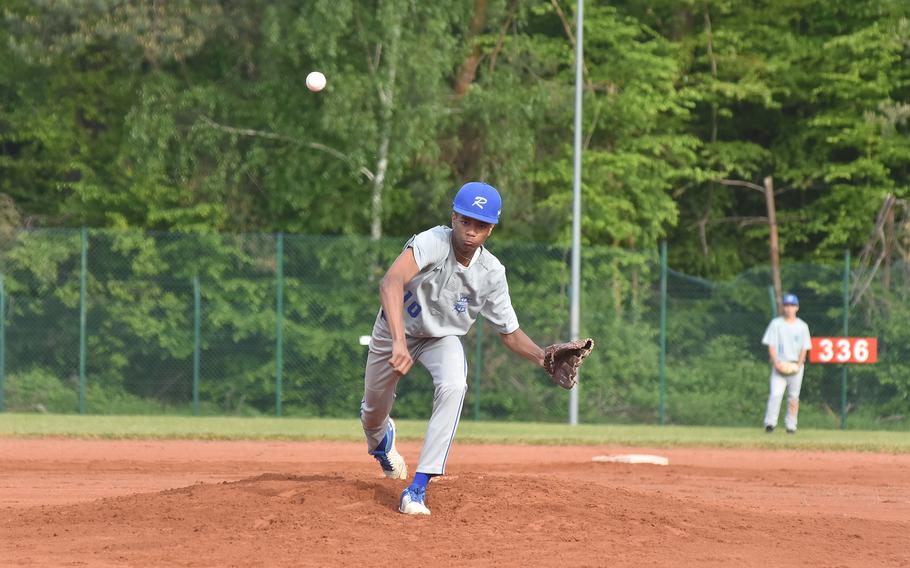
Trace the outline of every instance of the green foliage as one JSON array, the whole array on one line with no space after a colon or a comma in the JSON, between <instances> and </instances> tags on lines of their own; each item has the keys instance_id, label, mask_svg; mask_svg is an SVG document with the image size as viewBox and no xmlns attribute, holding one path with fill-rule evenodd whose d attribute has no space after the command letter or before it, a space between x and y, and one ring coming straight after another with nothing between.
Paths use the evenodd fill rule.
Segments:
<instances>
[{"instance_id":1,"label":"green foliage","mask_svg":"<svg viewBox=\"0 0 910 568\"><path fill-rule=\"evenodd\" d=\"M732 335L715 335L708 339L701 354L675 363L668 371L668 418L674 424L737 425L760 424L764 415L764 402L767 397L768 384L765 379L769 373L768 364L753 355L756 338Z\"/></svg>"},{"instance_id":2,"label":"green foliage","mask_svg":"<svg viewBox=\"0 0 910 568\"><path fill-rule=\"evenodd\" d=\"M0 25L8 40L0 47L0 181L5 223L138 228L186 231L281 231L311 234L365 234L377 228L400 237L444 220L452 191L467 178L489 179L507 195L501 234L513 238L562 243L568 239L573 161L574 28L570 3L489 1L482 12L465 0L444 5L388 0L380 2L341 1L148 4L131 0L86 2L7 2ZM845 248L861 248L881 198L888 192L904 195L907 185L910 14L906 3L886 0L831 2L821 0L667 2L590 5L585 13L584 239L589 243L649 250L663 237L673 239L674 265L689 273L726 278L767 261L764 199L756 192L717 184L721 178L760 183L766 175L776 180L782 253L792 260L832 260ZM326 72L330 85L319 95L308 92L302 82L312 68Z\"/></svg>"},{"instance_id":3,"label":"green foliage","mask_svg":"<svg viewBox=\"0 0 910 568\"><path fill-rule=\"evenodd\" d=\"M504 213L491 245L506 261L522 324L542 341L565 337L568 301L567 268L574 158L574 15L569 2L351 0L187 2L9 0L0 15L0 265L10 294L17 372L39 365L67 378L78 363L79 237L74 233L16 231L21 228L91 226L89 374L97 387L171 405L183 405L191 391L192 278L202 284L204 373L203 400L226 412L268 411L274 403L275 243L265 232L289 232L286 242L286 339L288 412L313 415L356 413L362 349L351 339L370 332L377 281L407 235L446 221L452 192L467 179L487 179L505 194ZM669 319L675 395L694 401L670 409L674 420L690 421L690 408L710 408L717 417L744 412L735 399L698 390L717 372L722 349L759 358L753 339L767 316L768 244L765 198L758 192L718 182L775 180L781 255L788 262L837 263L844 249L862 250L885 194L906 198L910 182L910 7L900 0L655 1L587 5L584 25L583 210L585 330L623 339L596 352L582 386L589 394L585 418L654 419L655 245L668 238L673 268L730 285L691 289L693 302L671 294L671 306L688 315ZM486 415L561 419L564 400L531 365L514 359L487 337L484 350ZM888 371L855 370L871 401L900 415L909 396L899 346L907 342L900 293L882 284L856 324L886 338ZM785 273L786 285L818 300L817 326L838 330L838 277ZM806 392L831 406L837 397L834 378L820 375ZM401 397L421 407L431 394L423 380L403 383ZM318 95L304 88L305 75L314 68L327 73L328 87ZM304 385L328 367L333 373L321 390L309 392ZM630 364L624 343L642 344L648 356ZM744 397L753 391L743 385L715 385ZM387 241L355 238L370 233L395 236ZM556 243L523 249L519 242Z\"/></svg>"},{"instance_id":4,"label":"green foliage","mask_svg":"<svg viewBox=\"0 0 910 568\"><path fill-rule=\"evenodd\" d=\"M204 414L274 414L275 400L277 248L275 235L188 235L109 230L88 232L86 408L95 413L189 413L193 384L193 278L198 275L201 294L200 401ZM284 236L283 413L299 417L355 416L360 403L365 351L358 338L369 334L378 309L378 281L403 244L396 239ZM667 422L674 424L754 424L760 421L767 390L767 355L759 340L770 318L767 268L744 273L730 283L716 284L671 271L668 285ZM583 256L582 335L596 338L597 347L582 369L580 417L585 422L657 422L659 399L658 266L653 254L589 245ZM14 408L31 409L39 402L52 411L76 412L73 390L78 386L79 304L79 231L19 232L12 247L0 256L8 292L7 365L10 375L34 377L28 396L13 393ZM888 290L876 279L864 301L851 312L851 334L879 337L881 364L851 368L848 397L852 412L865 417L866 424L899 425L910 412L910 369L906 368L905 269L895 265ZM554 387L540 369L510 353L482 321L463 340L469 368L469 390L465 408L470 414L479 400L481 418L564 421L568 394ZM523 330L544 345L568 337L569 248L492 239L490 248L509 268L510 290ZM816 335L839 335L842 324L841 269L814 265L784 265L783 285L801 296L802 314ZM820 427L837 418L840 403L839 368L815 365L808 368L803 388L804 405ZM425 419L431 407L433 388L429 375L420 366L399 383L396 417ZM476 381L478 326L482 326L479 390ZM64 381L70 395L58 395ZM46 389L49 402L39 400Z\"/></svg>"},{"instance_id":5,"label":"green foliage","mask_svg":"<svg viewBox=\"0 0 910 568\"><path fill-rule=\"evenodd\" d=\"M78 396L76 385L63 383L50 371L37 367L10 374L6 379L5 392L6 411L15 412L37 412L66 413L78 410Z\"/></svg>"}]
</instances>

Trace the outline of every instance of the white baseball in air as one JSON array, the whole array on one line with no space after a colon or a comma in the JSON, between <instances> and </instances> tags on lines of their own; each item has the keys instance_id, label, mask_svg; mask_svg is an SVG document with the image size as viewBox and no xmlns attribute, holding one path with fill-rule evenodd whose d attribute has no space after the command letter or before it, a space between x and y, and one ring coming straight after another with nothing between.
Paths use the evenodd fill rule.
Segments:
<instances>
[{"instance_id":1,"label":"white baseball in air","mask_svg":"<svg viewBox=\"0 0 910 568\"><path fill-rule=\"evenodd\" d=\"M326 85L326 78L324 74L317 71L313 71L307 75L306 79L306 83L307 87L310 91L317 92L321 91Z\"/></svg>"}]
</instances>

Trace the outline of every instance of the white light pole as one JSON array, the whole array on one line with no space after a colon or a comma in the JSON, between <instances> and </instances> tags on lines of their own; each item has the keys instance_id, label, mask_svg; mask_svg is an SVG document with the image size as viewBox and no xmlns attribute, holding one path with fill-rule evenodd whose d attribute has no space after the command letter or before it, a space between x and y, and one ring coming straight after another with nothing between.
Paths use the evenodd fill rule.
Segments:
<instances>
[{"instance_id":1,"label":"white light pole","mask_svg":"<svg viewBox=\"0 0 910 568\"><path fill-rule=\"evenodd\" d=\"M583 70L583 0L577 0L576 21L576 43L575 104L574 149L573 206L572 250L571 280L570 334L573 341L579 339L580 293L581 289L580 282L581 194L582 136L582 92ZM569 408L569 425L578 425L579 388L580 382L570 391Z\"/></svg>"}]
</instances>

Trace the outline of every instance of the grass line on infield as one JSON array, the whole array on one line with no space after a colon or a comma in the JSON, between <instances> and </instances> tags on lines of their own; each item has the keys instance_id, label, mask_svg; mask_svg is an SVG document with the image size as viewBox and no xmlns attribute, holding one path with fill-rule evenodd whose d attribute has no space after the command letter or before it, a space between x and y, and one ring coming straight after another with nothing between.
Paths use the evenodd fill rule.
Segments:
<instances>
[{"instance_id":1,"label":"grass line on infield","mask_svg":"<svg viewBox=\"0 0 910 568\"><path fill-rule=\"evenodd\" d=\"M601 445L675 447L695 446L708 447L797 449L910 453L910 436L905 432L806 429L792 436L780 431L768 436L761 428L634 425L585 425L571 426L564 424L512 422L478 422L463 420L459 425L458 442L557 445ZM159 416L95 416L0 413L0 437L64 437L120 439L279 440L317 440L362 441L362 431L358 419L274 418ZM397 420L401 439L422 440L426 426L424 420Z\"/></svg>"}]
</instances>

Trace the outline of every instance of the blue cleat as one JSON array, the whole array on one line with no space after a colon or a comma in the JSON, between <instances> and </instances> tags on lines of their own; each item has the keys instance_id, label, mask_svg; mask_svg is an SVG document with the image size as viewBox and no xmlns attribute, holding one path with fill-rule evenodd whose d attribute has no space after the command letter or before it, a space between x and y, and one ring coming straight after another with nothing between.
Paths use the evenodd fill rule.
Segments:
<instances>
[{"instance_id":1,"label":"blue cleat","mask_svg":"<svg viewBox=\"0 0 910 568\"><path fill-rule=\"evenodd\" d=\"M431 513L425 504L426 492L426 487L420 487L410 486L402 492L400 499L399 511L404 514L413 515L430 515Z\"/></svg>"},{"instance_id":2,"label":"blue cleat","mask_svg":"<svg viewBox=\"0 0 910 568\"><path fill-rule=\"evenodd\" d=\"M369 452L379 463L385 476L390 479L407 479L407 466L405 461L401 454L397 452L395 445L395 437L396 431L394 421L389 417L386 435L380 444L373 451Z\"/></svg>"}]
</instances>

